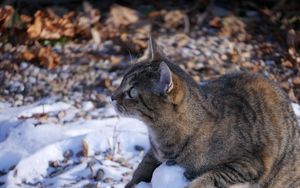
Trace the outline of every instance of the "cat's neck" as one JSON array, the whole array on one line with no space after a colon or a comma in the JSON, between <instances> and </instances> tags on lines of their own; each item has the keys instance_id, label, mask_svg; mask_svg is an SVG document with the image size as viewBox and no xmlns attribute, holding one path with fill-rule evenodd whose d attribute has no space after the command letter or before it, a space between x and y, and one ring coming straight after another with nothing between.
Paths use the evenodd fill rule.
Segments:
<instances>
[{"instance_id":1,"label":"cat's neck","mask_svg":"<svg viewBox=\"0 0 300 188\"><path fill-rule=\"evenodd\" d=\"M162 114L157 114L153 121L148 123L148 125L151 130L151 134L156 135L159 137L163 137L167 132L169 130L173 130L179 134L183 137L188 135L192 135L196 128L198 129L199 124L207 122L211 120L212 114L212 110L208 102L202 92L197 88L187 86L185 89L185 94L183 101L178 105L168 109Z\"/></svg>"}]
</instances>

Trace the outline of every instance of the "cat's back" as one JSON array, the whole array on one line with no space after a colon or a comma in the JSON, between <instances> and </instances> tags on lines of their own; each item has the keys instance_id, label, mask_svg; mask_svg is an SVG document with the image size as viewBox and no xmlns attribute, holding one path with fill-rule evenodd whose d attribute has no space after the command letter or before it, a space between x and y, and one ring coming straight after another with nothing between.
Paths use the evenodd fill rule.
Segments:
<instances>
[{"instance_id":1,"label":"cat's back","mask_svg":"<svg viewBox=\"0 0 300 188\"><path fill-rule=\"evenodd\" d=\"M260 75L241 72L239 73L229 74L207 83L200 88L219 115L220 122L225 121L230 122L231 118L234 125L237 121L236 117L242 119L235 128L243 132L248 132L251 138L245 142L251 142L253 147L260 149L253 153L261 157L265 170L264 174L261 179L260 184L252 187L300 187L300 155L299 130L297 120L290 103L283 91L273 83ZM245 147L250 145L247 143L245 143Z\"/></svg>"},{"instance_id":2,"label":"cat's back","mask_svg":"<svg viewBox=\"0 0 300 188\"><path fill-rule=\"evenodd\" d=\"M234 93L238 95L248 95L249 98L250 93L246 92L252 92L251 95L257 94L256 98L257 97L261 98L266 96L270 97L274 100L286 100L284 93L276 86L268 80L262 76L257 74L253 74L245 72L238 72L236 73L228 74L221 77L215 80L208 82L204 85L202 85L202 89L206 91L209 94L221 95L232 94Z\"/></svg>"},{"instance_id":3,"label":"cat's back","mask_svg":"<svg viewBox=\"0 0 300 188\"><path fill-rule=\"evenodd\" d=\"M255 111L256 115L264 114L266 112L270 112L268 115L275 119L279 118L275 118L283 112L289 112L291 119L295 119L294 114L289 101L285 93L275 84L261 75L244 72L234 73L225 75L213 81L207 83L201 86L200 90L202 90L204 94L210 102L218 108L219 108L221 104L222 108L231 104L231 107L251 108L251 110Z\"/></svg>"}]
</instances>

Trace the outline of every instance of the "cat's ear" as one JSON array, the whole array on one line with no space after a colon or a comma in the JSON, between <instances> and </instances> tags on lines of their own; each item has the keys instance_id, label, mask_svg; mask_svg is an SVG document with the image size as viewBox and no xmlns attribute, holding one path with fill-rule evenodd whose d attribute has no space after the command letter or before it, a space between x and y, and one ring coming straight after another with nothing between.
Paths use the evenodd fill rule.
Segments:
<instances>
[{"instance_id":1,"label":"cat's ear","mask_svg":"<svg viewBox=\"0 0 300 188\"><path fill-rule=\"evenodd\" d=\"M173 88L172 72L171 71L167 64L165 62L161 62L159 67L160 75L160 79L158 84L159 86L159 92L162 94L166 94L170 92Z\"/></svg>"},{"instance_id":2,"label":"cat's ear","mask_svg":"<svg viewBox=\"0 0 300 188\"><path fill-rule=\"evenodd\" d=\"M151 34L149 34L148 45L147 51L148 59L152 62L160 61L161 60L165 60L167 59L164 53L163 54L163 50L157 45L156 41L152 38Z\"/></svg>"}]
</instances>

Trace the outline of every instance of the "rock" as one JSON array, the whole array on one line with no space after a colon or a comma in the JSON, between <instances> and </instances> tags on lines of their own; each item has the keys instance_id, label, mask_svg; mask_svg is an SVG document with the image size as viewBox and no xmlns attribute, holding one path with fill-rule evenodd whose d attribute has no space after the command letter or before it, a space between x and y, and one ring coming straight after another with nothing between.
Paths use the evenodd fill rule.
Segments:
<instances>
[{"instance_id":1,"label":"rock","mask_svg":"<svg viewBox=\"0 0 300 188\"><path fill-rule=\"evenodd\" d=\"M49 161L49 166L55 168L59 167L60 166L59 161Z\"/></svg>"},{"instance_id":2,"label":"rock","mask_svg":"<svg viewBox=\"0 0 300 188\"><path fill-rule=\"evenodd\" d=\"M86 101L82 103L82 108L84 111L88 111L93 109L94 107L94 106L93 102L89 101Z\"/></svg>"},{"instance_id":3,"label":"rock","mask_svg":"<svg viewBox=\"0 0 300 188\"><path fill-rule=\"evenodd\" d=\"M66 114L65 111L60 111L57 116L59 116L57 117L61 120L64 116L65 117Z\"/></svg>"},{"instance_id":4,"label":"rock","mask_svg":"<svg viewBox=\"0 0 300 188\"><path fill-rule=\"evenodd\" d=\"M72 150L68 150L63 153L64 158L69 159L72 157L73 157L74 154Z\"/></svg>"},{"instance_id":5,"label":"rock","mask_svg":"<svg viewBox=\"0 0 300 188\"><path fill-rule=\"evenodd\" d=\"M144 147L143 147L139 145L135 145L134 148L136 151L144 151L145 150Z\"/></svg>"},{"instance_id":6,"label":"rock","mask_svg":"<svg viewBox=\"0 0 300 188\"><path fill-rule=\"evenodd\" d=\"M293 84L298 87L300 87L300 77L298 76L299 77L295 77L293 80Z\"/></svg>"},{"instance_id":7,"label":"rock","mask_svg":"<svg viewBox=\"0 0 300 188\"><path fill-rule=\"evenodd\" d=\"M84 184L83 188L98 188L98 185L94 183L89 183L85 185Z\"/></svg>"},{"instance_id":8,"label":"rock","mask_svg":"<svg viewBox=\"0 0 300 188\"><path fill-rule=\"evenodd\" d=\"M95 176L95 180L97 181L101 181L103 179L104 175L104 170L103 169L99 169L99 171L98 169Z\"/></svg>"},{"instance_id":9,"label":"rock","mask_svg":"<svg viewBox=\"0 0 300 188\"><path fill-rule=\"evenodd\" d=\"M104 179L103 182L106 183L110 184L116 181L112 178L108 177Z\"/></svg>"}]
</instances>

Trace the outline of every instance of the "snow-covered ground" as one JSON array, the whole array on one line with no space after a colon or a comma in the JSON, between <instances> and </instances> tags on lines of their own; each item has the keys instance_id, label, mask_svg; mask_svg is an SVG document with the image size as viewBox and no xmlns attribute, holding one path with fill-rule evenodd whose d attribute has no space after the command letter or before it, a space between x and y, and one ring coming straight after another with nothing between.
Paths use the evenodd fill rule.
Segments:
<instances>
[{"instance_id":1,"label":"snow-covered ground","mask_svg":"<svg viewBox=\"0 0 300 188\"><path fill-rule=\"evenodd\" d=\"M47 99L31 105L15 108L9 106L8 104L0 103L0 187L54 187L110 187L121 188L130 180L133 170L141 160L144 154L149 148L147 130L143 123L137 120L125 118L119 118L111 107L103 109L95 109L91 102L86 102L82 109L78 109L71 105L61 102L55 102L51 99ZM167 166L163 164L154 173L152 184L142 183L137 186L139 188L163 188L168 187L181 188L188 182L183 176L184 170L177 166ZM292 104L299 118L300 116L300 105Z\"/></svg>"}]
</instances>

